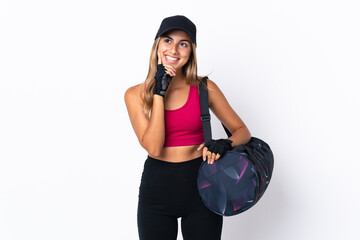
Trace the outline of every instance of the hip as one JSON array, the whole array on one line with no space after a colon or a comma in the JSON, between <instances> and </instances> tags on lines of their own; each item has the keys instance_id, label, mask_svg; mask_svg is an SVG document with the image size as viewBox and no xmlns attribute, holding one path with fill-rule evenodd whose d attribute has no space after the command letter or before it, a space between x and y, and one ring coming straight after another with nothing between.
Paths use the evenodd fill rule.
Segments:
<instances>
[{"instance_id":1,"label":"hip","mask_svg":"<svg viewBox=\"0 0 360 240\"><path fill-rule=\"evenodd\" d=\"M186 202L199 198L197 187L197 181L198 171L202 162L202 157L200 157L177 163L164 161L148 156L144 164L144 167L141 179L139 196L141 201L148 200L146 201L164 202L176 202L180 200Z\"/></svg>"}]
</instances>

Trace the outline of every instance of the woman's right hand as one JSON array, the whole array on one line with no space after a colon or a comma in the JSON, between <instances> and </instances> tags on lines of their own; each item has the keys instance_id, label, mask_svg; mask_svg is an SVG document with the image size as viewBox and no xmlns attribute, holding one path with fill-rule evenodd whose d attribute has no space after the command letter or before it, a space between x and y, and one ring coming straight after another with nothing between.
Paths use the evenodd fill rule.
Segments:
<instances>
[{"instance_id":1,"label":"woman's right hand","mask_svg":"<svg viewBox=\"0 0 360 240\"><path fill-rule=\"evenodd\" d=\"M162 60L164 57L162 53L158 52L158 60L157 71L155 75L155 81L154 94L161 95L159 96L165 97L165 93L172 79L176 74L176 70L173 66L169 65L163 65Z\"/></svg>"}]
</instances>

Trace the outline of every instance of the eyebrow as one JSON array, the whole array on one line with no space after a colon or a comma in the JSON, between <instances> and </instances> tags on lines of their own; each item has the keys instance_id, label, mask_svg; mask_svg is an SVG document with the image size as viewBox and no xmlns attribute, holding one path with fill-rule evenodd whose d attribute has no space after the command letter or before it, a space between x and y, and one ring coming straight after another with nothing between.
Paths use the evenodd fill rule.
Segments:
<instances>
[{"instance_id":1,"label":"eyebrow","mask_svg":"<svg viewBox=\"0 0 360 240\"><path fill-rule=\"evenodd\" d=\"M175 40L174 39L166 35L163 37L170 38L171 40ZM183 39L179 41L186 41L190 43L190 41L186 39Z\"/></svg>"}]
</instances>

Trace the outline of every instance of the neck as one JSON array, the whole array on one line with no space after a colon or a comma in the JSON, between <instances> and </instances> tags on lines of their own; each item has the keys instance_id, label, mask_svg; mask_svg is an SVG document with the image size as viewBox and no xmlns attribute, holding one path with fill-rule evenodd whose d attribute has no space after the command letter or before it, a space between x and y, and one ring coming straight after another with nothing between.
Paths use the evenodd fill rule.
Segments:
<instances>
[{"instance_id":1,"label":"neck","mask_svg":"<svg viewBox=\"0 0 360 240\"><path fill-rule=\"evenodd\" d=\"M176 76L173 77L170 83L169 87L176 87L174 88L185 86L186 84L185 76L182 71L181 69L180 69L176 71Z\"/></svg>"}]
</instances>

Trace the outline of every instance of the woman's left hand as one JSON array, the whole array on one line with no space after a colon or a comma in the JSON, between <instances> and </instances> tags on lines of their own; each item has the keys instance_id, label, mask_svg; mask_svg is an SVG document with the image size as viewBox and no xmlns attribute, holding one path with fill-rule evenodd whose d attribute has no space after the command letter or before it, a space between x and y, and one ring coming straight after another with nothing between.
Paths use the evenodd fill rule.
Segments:
<instances>
[{"instance_id":1,"label":"woman's left hand","mask_svg":"<svg viewBox=\"0 0 360 240\"><path fill-rule=\"evenodd\" d=\"M226 153L227 151L232 149L232 141L228 139L220 139L216 140L210 139L207 143L203 144L200 145L197 150L203 150L203 160L206 161L206 157L207 155L208 164L213 164L214 161L219 159L222 155Z\"/></svg>"}]
</instances>

